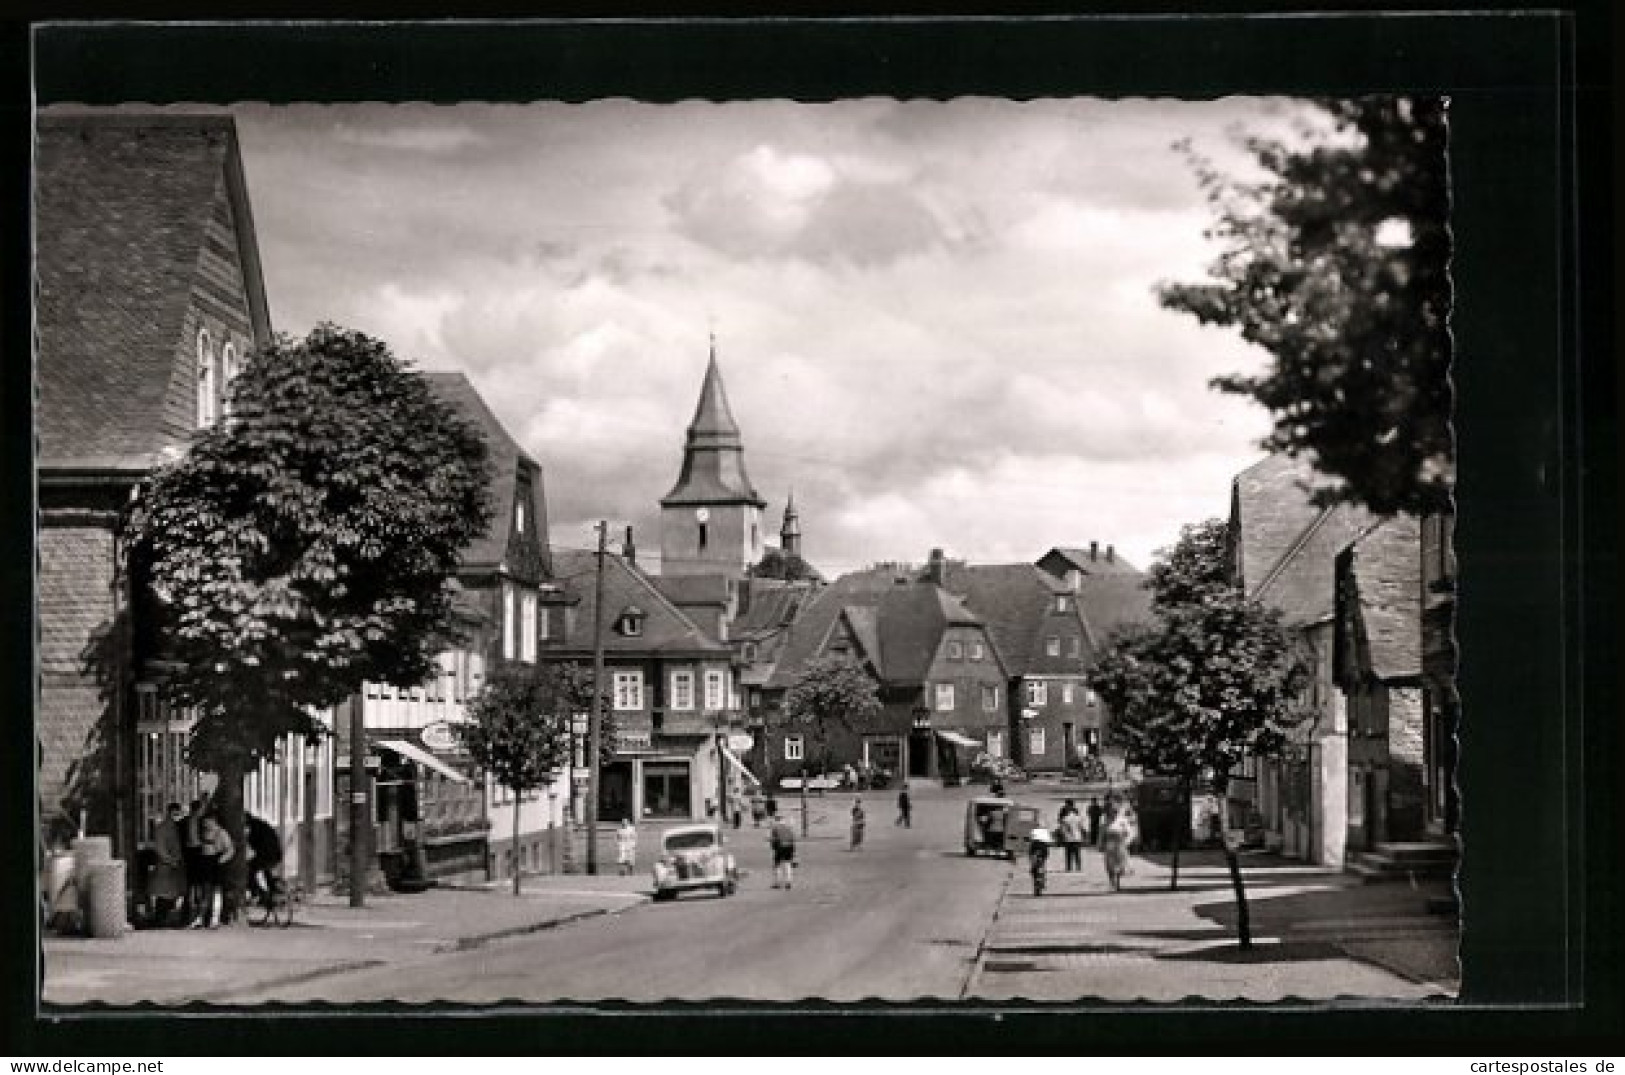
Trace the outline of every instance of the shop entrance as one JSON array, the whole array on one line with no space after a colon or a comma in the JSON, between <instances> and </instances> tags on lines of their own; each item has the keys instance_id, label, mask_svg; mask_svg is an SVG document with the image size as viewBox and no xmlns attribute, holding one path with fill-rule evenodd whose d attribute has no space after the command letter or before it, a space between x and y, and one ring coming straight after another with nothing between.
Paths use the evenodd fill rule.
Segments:
<instances>
[{"instance_id":1,"label":"shop entrance","mask_svg":"<svg viewBox=\"0 0 1625 1075\"><path fill-rule=\"evenodd\" d=\"M931 763L935 748L933 736L929 730L917 730L910 733L908 754L909 768L908 775L912 778L925 778L931 775Z\"/></svg>"},{"instance_id":2,"label":"shop entrance","mask_svg":"<svg viewBox=\"0 0 1625 1075\"><path fill-rule=\"evenodd\" d=\"M644 816L655 818L685 818L691 816L691 790L690 765L686 762L644 762L643 767L643 796Z\"/></svg>"},{"instance_id":3,"label":"shop entrance","mask_svg":"<svg viewBox=\"0 0 1625 1075\"><path fill-rule=\"evenodd\" d=\"M600 771L598 820L616 822L635 817L632 797L632 763L628 761L618 761L604 765Z\"/></svg>"}]
</instances>

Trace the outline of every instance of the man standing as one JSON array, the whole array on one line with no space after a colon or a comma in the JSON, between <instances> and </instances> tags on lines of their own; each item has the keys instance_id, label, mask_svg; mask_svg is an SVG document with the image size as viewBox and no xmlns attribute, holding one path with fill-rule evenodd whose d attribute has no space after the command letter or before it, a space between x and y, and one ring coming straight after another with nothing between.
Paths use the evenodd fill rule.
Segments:
<instances>
[{"instance_id":1,"label":"man standing","mask_svg":"<svg viewBox=\"0 0 1625 1075\"><path fill-rule=\"evenodd\" d=\"M771 816L772 821L770 829L769 841L773 856L774 880L772 887L788 889L792 887L796 837L794 828L780 817L775 810Z\"/></svg>"},{"instance_id":2,"label":"man standing","mask_svg":"<svg viewBox=\"0 0 1625 1075\"><path fill-rule=\"evenodd\" d=\"M155 920L160 926L169 925L173 908L186 899L187 881L181 828L182 812L179 803L169 803L164 818L157 827L154 837L155 862L149 884L149 891L155 902Z\"/></svg>"},{"instance_id":3,"label":"man standing","mask_svg":"<svg viewBox=\"0 0 1625 1075\"><path fill-rule=\"evenodd\" d=\"M1092 846L1099 846L1101 823L1104 811L1098 797L1092 797L1087 810L1089 825L1089 841Z\"/></svg>"},{"instance_id":4,"label":"man standing","mask_svg":"<svg viewBox=\"0 0 1625 1075\"><path fill-rule=\"evenodd\" d=\"M898 813L896 824L905 827L911 827L911 799L907 788L905 785L899 792L897 801Z\"/></svg>"},{"instance_id":5,"label":"man standing","mask_svg":"<svg viewBox=\"0 0 1625 1075\"><path fill-rule=\"evenodd\" d=\"M851 812L851 825L849 850L856 850L862 845L866 824L866 815L860 799L855 799Z\"/></svg>"},{"instance_id":6,"label":"man standing","mask_svg":"<svg viewBox=\"0 0 1625 1075\"><path fill-rule=\"evenodd\" d=\"M1070 872L1081 871L1081 849L1084 838L1084 824L1083 819L1073 800L1067 799L1058 817L1057 832L1065 853L1065 871Z\"/></svg>"}]
</instances>

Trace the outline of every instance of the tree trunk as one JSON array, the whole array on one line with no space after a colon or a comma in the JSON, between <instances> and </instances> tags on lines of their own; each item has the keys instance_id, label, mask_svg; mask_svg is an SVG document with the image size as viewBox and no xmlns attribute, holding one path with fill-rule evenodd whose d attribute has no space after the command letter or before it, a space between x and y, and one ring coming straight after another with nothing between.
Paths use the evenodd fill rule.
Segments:
<instances>
[{"instance_id":1,"label":"tree trunk","mask_svg":"<svg viewBox=\"0 0 1625 1075\"><path fill-rule=\"evenodd\" d=\"M1239 947L1245 950L1252 948L1249 914L1244 884L1236 848L1229 835L1228 812L1229 801L1227 786L1220 790L1221 829L1224 853L1236 901L1237 915L1237 932Z\"/></svg>"},{"instance_id":2,"label":"tree trunk","mask_svg":"<svg viewBox=\"0 0 1625 1075\"><path fill-rule=\"evenodd\" d=\"M1171 868L1170 891L1177 891L1178 885L1181 846L1183 841L1183 835L1189 824L1191 795L1189 782L1182 780L1179 786L1179 804L1182 812L1177 819L1172 834L1173 844L1171 860Z\"/></svg>"},{"instance_id":3,"label":"tree trunk","mask_svg":"<svg viewBox=\"0 0 1625 1075\"><path fill-rule=\"evenodd\" d=\"M521 801L520 792L515 789L514 794L512 838L513 874L513 893L515 897L521 896L521 884L519 844L520 830L520 809Z\"/></svg>"},{"instance_id":4,"label":"tree trunk","mask_svg":"<svg viewBox=\"0 0 1625 1075\"><path fill-rule=\"evenodd\" d=\"M232 759L223 763L217 775L218 783L214 794L213 805L218 821L232 841L234 854L222 873L222 916L235 909L238 914L243 912L247 873L246 818L243 801L243 784L246 765L242 759Z\"/></svg>"}]
</instances>

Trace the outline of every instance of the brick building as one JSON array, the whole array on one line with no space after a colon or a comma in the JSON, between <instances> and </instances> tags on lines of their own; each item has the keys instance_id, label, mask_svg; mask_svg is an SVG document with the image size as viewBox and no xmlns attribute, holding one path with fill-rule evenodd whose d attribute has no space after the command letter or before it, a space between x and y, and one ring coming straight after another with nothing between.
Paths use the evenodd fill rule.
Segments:
<instances>
[{"instance_id":1,"label":"brick building","mask_svg":"<svg viewBox=\"0 0 1625 1075\"><path fill-rule=\"evenodd\" d=\"M48 840L79 829L114 835L116 853L125 858L144 840L167 800L185 802L207 790L213 778L188 769L181 756L189 721L164 701L162 647L144 611L146 596L130 577L122 515L138 484L153 468L184 453L196 431L228 412L230 384L244 357L269 339L272 329L234 122L225 116L164 116L52 110L38 119L35 183L37 303L40 691L36 725L40 758L38 794ZM293 870L324 858L331 831L330 751L289 738L279 759L248 775L244 806L282 828Z\"/></svg>"}]
</instances>

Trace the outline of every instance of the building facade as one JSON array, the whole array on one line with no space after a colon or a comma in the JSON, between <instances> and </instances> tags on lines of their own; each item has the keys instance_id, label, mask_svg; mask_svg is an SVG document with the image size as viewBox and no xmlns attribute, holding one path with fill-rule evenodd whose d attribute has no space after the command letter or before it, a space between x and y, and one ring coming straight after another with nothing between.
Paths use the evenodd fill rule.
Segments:
<instances>
[{"instance_id":1,"label":"building facade","mask_svg":"<svg viewBox=\"0 0 1625 1075\"><path fill-rule=\"evenodd\" d=\"M272 328L235 126L230 117L150 115L48 110L37 121L35 208L37 292L40 692L36 721L42 838L55 843L78 831L113 835L116 854L126 859L147 842L167 802L187 803L212 791L214 778L188 767L183 753L191 721L165 699L163 645L151 620L149 596L132 576L123 519L142 478L185 453L197 431L229 415L231 383L250 354L270 340ZM245 807L281 829L290 870L310 877L324 872L332 840L331 746L293 739L245 779Z\"/></svg>"}]
</instances>

